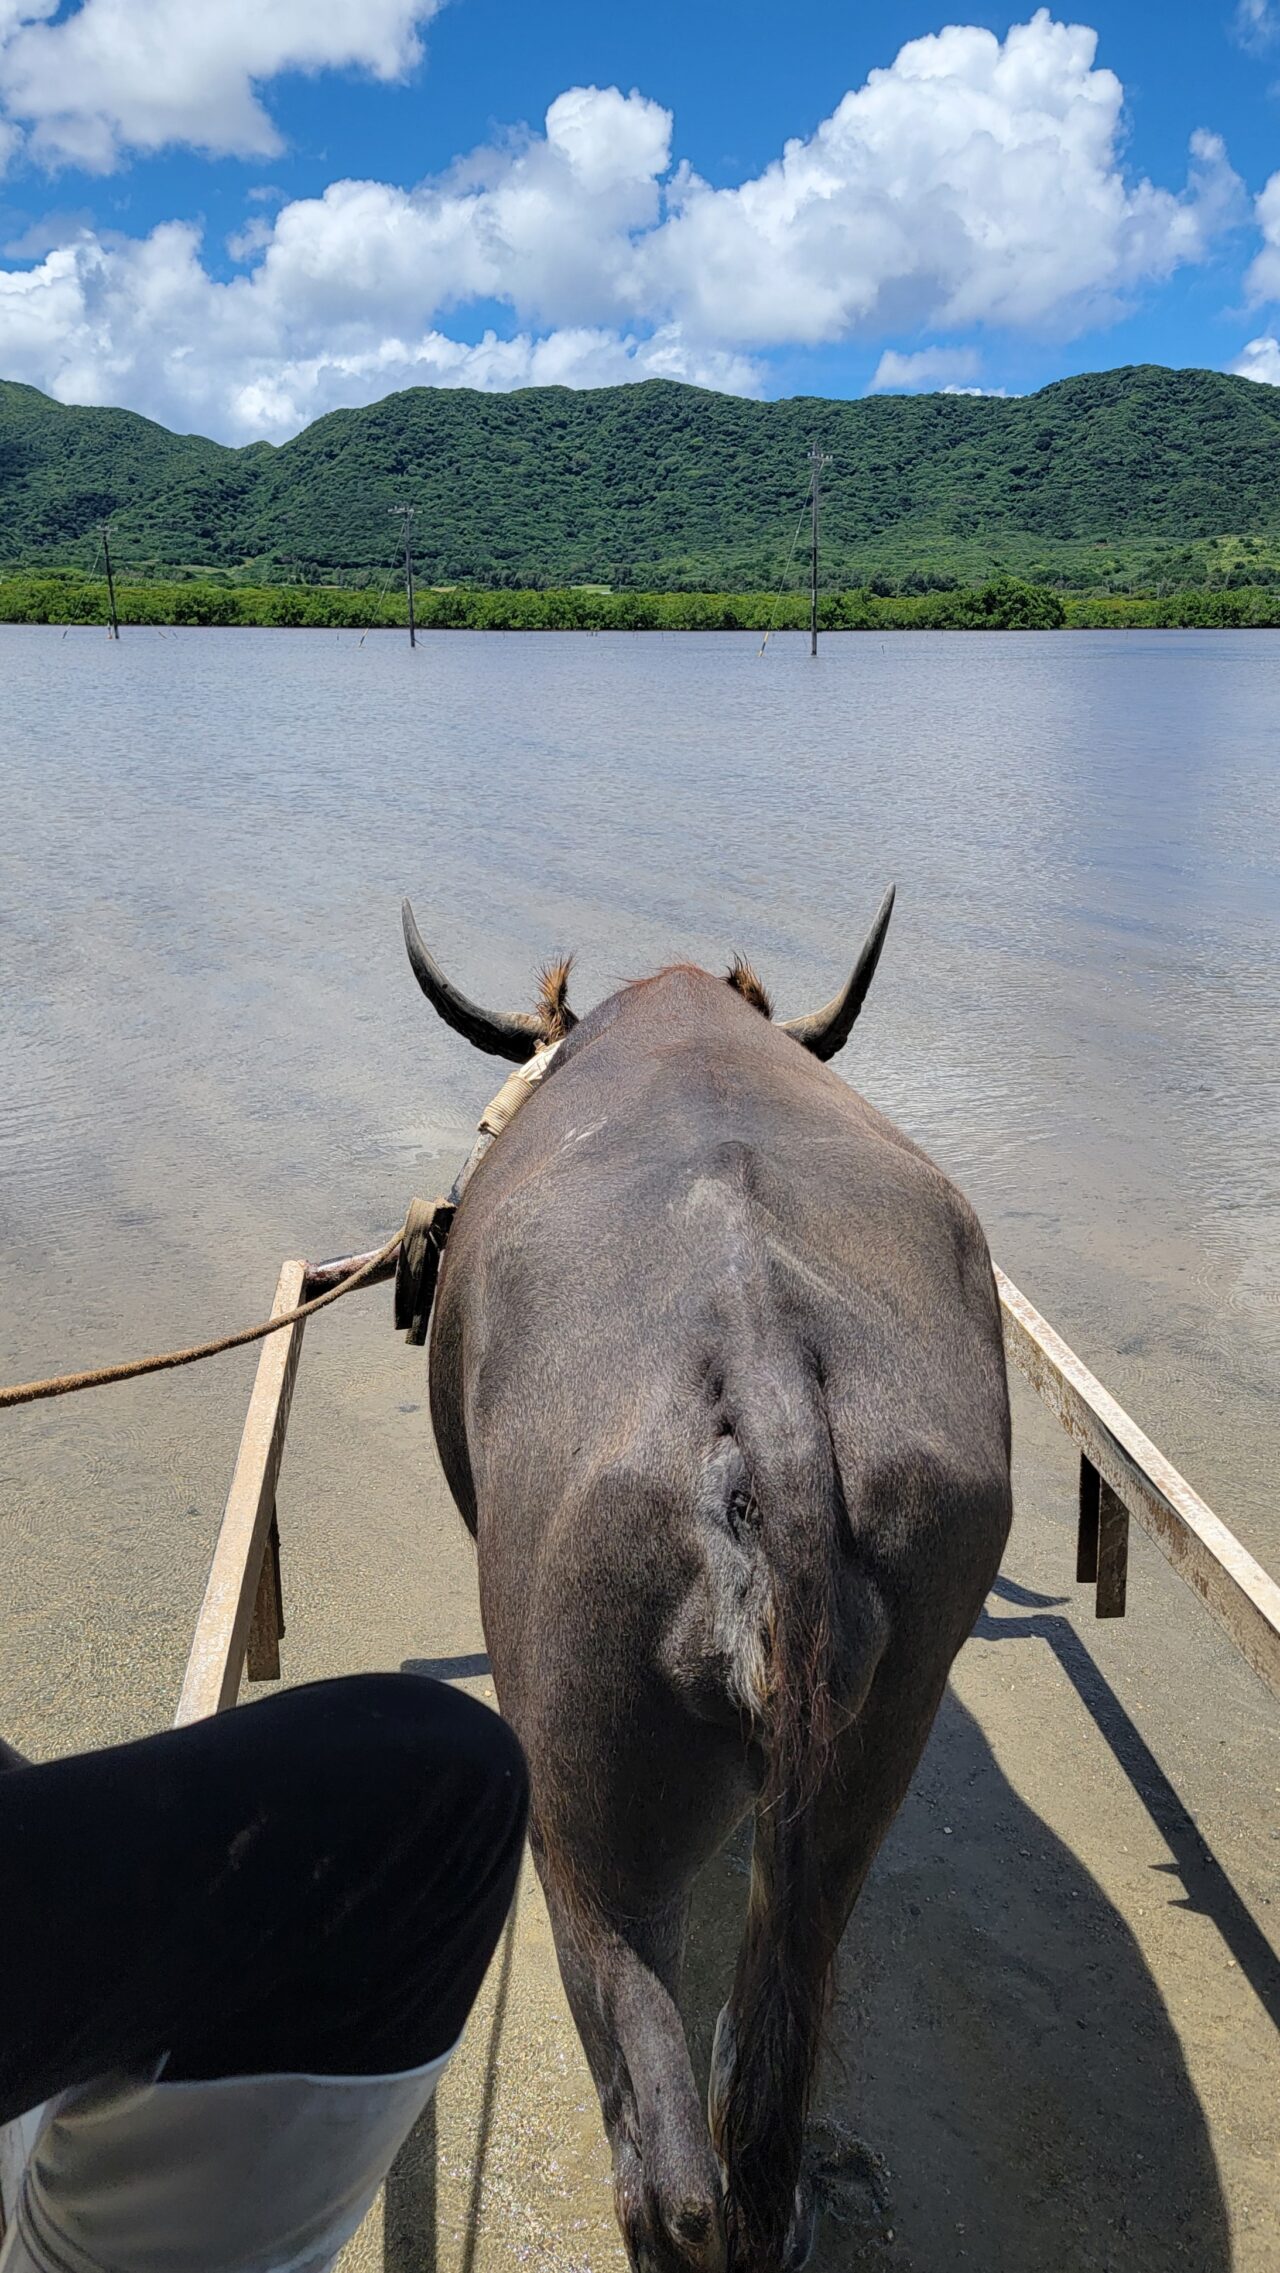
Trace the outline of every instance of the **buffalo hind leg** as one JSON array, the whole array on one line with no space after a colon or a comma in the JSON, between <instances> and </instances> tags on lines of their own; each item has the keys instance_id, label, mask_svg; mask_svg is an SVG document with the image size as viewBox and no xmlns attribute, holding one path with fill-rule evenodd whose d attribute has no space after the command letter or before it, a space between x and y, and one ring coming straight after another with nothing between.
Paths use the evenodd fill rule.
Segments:
<instances>
[{"instance_id":1,"label":"buffalo hind leg","mask_svg":"<svg viewBox=\"0 0 1280 2273\"><path fill-rule=\"evenodd\" d=\"M675 2002L688 1908L684 1896L658 1919L641 1920L587 1914L557 1886L555 1872L540 1861L562 1978L597 2090L613 2159L616 2210L631 2261L640 2273L725 2273L725 2247L719 2171L696 2089L685 2035Z\"/></svg>"}]
</instances>

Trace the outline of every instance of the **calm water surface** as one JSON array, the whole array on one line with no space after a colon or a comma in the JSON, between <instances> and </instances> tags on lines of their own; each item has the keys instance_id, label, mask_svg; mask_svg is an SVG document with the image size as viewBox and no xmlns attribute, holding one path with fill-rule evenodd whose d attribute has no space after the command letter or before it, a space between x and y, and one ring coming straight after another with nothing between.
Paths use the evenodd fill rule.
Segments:
<instances>
[{"instance_id":1,"label":"calm water surface","mask_svg":"<svg viewBox=\"0 0 1280 2273\"><path fill-rule=\"evenodd\" d=\"M501 1072L435 1023L406 969L397 916L404 889L443 961L476 996L519 1007L548 951L573 947L578 1004L677 955L721 967L734 947L751 956L784 1013L813 1006L840 983L889 878L900 900L874 993L840 1069L934 1154L977 1204L997 1257L1264 1560L1280 1564L1273 1395L1280 1344L1276 949L1280 911L1280 642L1263 633L830 639L815 667L801 640L699 637L427 635L414 656L398 637L275 632L101 633L0 629L0 926L5 966L0 1103L1 1374L11 1380L213 1333L265 1310L278 1257L370 1245L460 1157ZM253 1361L12 1416L0 1442L3 1554L11 1585L0 1693L72 1725L88 1693L110 1690L116 1726L155 1718L157 1634L191 1622Z\"/></svg>"}]
</instances>

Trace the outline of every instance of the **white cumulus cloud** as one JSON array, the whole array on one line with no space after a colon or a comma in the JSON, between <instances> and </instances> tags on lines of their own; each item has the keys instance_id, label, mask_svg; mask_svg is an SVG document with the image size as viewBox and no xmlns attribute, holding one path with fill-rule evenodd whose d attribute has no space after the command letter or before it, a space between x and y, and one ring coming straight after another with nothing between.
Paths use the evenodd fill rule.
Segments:
<instances>
[{"instance_id":1,"label":"white cumulus cloud","mask_svg":"<svg viewBox=\"0 0 1280 2273\"><path fill-rule=\"evenodd\" d=\"M229 246L243 272L222 282L206 266L197 228L176 219L138 240L85 229L30 266L0 270L0 370L73 401L124 401L167 421L231 436L284 435L320 411L413 382L511 386L553 376L573 385L662 373L749 392L764 388L770 348L1004 327L1071 332L1108 319L1141 287L1207 255L1218 232L1236 217L1244 195L1216 136L1195 134L1187 183L1175 191L1132 177L1123 164L1123 87L1096 63L1096 34L1039 12L1005 37L959 25L911 43L755 178L718 190L672 159L672 114L638 91L573 87L552 102L541 132L519 131L414 187L346 179L268 214L259 200ZM428 7L405 0L216 0L209 40L238 25L231 77L206 74L220 133L271 136L253 90L281 57L312 70L344 59L390 75L405 65ZM196 131L185 77L127 111L117 81L98 89L108 155L124 142ZM134 26L189 12L189 0L86 0L77 15L18 31L1 54L116 13ZM922 374L918 358L885 356L878 384L969 383L978 366L956 347ZM514 338L456 339L456 310L506 308Z\"/></svg>"},{"instance_id":2,"label":"white cumulus cloud","mask_svg":"<svg viewBox=\"0 0 1280 2273\"><path fill-rule=\"evenodd\" d=\"M525 136L499 149L482 150L413 192L376 181L336 181L318 198L295 201L279 211L252 286L259 299L307 320L329 323L406 319L478 299L503 299L524 319L554 325L629 317L638 304L631 286L635 238L660 222L660 177L669 165L671 115L639 94L592 88L571 89L550 105L543 136Z\"/></svg>"},{"instance_id":3,"label":"white cumulus cloud","mask_svg":"<svg viewBox=\"0 0 1280 2273\"><path fill-rule=\"evenodd\" d=\"M1180 194L1126 177L1120 154L1124 89L1113 73L1096 67L1096 32L1058 23L1043 9L1001 41L986 30L956 25L906 45L891 68L874 71L806 141L794 141L765 173L735 189L713 190L686 171L675 183L675 216L646 254L652 284L683 323L741 343L825 342L859 330L1014 325L1071 331L1110 316L1130 288L1204 257L1217 231L1237 209L1242 193L1219 139L1202 131L1193 136L1190 181Z\"/></svg>"},{"instance_id":4,"label":"white cumulus cloud","mask_svg":"<svg viewBox=\"0 0 1280 2273\"><path fill-rule=\"evenodd\" d=\"M1265 334L1249 341L1232 367L1233 374L1265 384L1280 385L1280 341L1273 334Z\"/></svg>"},{"instance_id":5,"label":"white cumulus cloud","mask_svg":"<svg viewBox=\"0 0 1280 2273\"><path fill-rule=\"evenodd\" d=\"M343 295L336 272L309 230L287 237L251 275L221 284L203 268L199 230L185 223L166 223L141 240L105 241L88 232L27 269L0 271L0 371L76 403L125 403L172 426L210 431L232 440L281 439L329 409L367 402L403 386L429 384L501 389L537 384L593 386L661 376L735 392L758 392L760 374L742 354L685 341L672 325L640 333L575 324L501 340L491 329L472 344L449 337L428 320L434 281L424 286L414 269L411 218L384 201L382 185L343 184L337 204L381 213L388 226Z\"/></svg>"},{"instance_id":6,"label":"white cumulus cloud","mask_svg":"<svg viewBox=\"0 0 1280 2273\"><path fill-rule=\"evenodd\" d=\"M975 349L931 347L916 352L904 353L889 349L882 355L868 390L872 393L897 391L914 392L938 390L969 391L966 383L976 380L982 362Z\"/></svg>"},{"instance_id":7,"label":"white cumulus cloud","mask_svg":"<svg viewBox=\"0 0 1280 2273\"><path fill-rule=\"evenodd\" d=\"M11 150L23 135L29 155L46 164L67 163L106 171L126 149L152 151L177 142L208 151L247 156L273 154L281 148L279 135L256 89L283 72L359 68L387 81L403 75L420 59L419 29L439 8L442 0L83 0L76 11L53 22L59 0L0 0L0 105Z\"/></svg>"}]
</instances>

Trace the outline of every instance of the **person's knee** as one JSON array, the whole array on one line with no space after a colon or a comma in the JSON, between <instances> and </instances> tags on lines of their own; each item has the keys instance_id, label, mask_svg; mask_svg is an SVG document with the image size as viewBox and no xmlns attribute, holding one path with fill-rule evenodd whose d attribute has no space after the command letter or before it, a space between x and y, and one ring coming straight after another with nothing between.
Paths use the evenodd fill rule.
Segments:
<instances>
[{"instance_id":1,"label":"person's knee","mask_svg":"<svg viewBox=\"0 0 1280 2273\"><path fill-rule=\"evenodd\" d=\"M515 1854L522 1844L528 1808L528 1776L519 1741L498 1714L461 1691L421 1675L372 1672L286 1694L296 1699L308 1722L311 1773L319 1769L330 1779L334 1797L349 1792L357 1799L366 1824L386 1809L404 1824L420 1823L426 1836L442 1818L466 1819L482 1844Z\"/></svg>"},{"instance_id":2,"label":"person's knee","mask_svg":"<svg viewBox=\"0 0 1280 2273\"><path fill-rule=\"evenodd\" d=\"M422 1749L415 1754L424 1776L448 1770L448 1782L497 1847L515 1853L523 1843L528 1811L528 1774L523 1752L514 1731L495 1711L464 1693L417 1675L398 1677L404 1684L392 1708L403 1716L411 1748L416 1734Z\"/></svg>"},{"instance_id":3,"label":"person's knee","mask_svg":"<svg viewBox=\"0 0 1280 2273\"><path fill-rule=\"evenodd\" d=\"M513 1732L499 1714L466 1693L430 1677L411 1673L373 1673L352 1676L323 1686L333 1694L334 1700L375 1747L389 1745L420 1761L465 1761L485 1778L525 1780L524 1756Z\"/></svg>"}]
</instances>

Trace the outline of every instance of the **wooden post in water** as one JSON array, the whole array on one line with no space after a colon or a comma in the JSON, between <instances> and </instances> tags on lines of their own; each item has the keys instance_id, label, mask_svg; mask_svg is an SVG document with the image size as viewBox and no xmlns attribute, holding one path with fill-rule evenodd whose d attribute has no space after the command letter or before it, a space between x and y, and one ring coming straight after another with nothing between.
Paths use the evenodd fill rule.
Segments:
<instances>
[{"instance_id":1,"label":"wooden post in water","mask_svg":"<svg viewBox=\"0 0 1280 2273\"><path fill-rule=\"evenodd\" d=\"M404 568L408 610L409 641L411 648L416 648L415 592L411 537L411 525L416 509L407 504L400 504L390 509L393 515L401 517L403 523L404 541Z\"/></svg>"},{"instance_id":2,"label":"wooden post in water","mask_svg":"<svg viewBox=\"0 0 1280 2273\"><path fill-rule=\"evenodd\" d=\"M115 595L113 571L109 547L112 527L108 521L101 524L101 533L109 598L110 627L109 636L115 640L119 640L119 627Z\"/></svg>"},{"instance_id":3,"label":"wooden post in water","mask_svg":"<svg viewBox=\"0 0 1280 2273\"><path fill-rule=\"evenodd\" d=\"M818 593L820 526L820 489L822 467L831 465L831 456L820 451L815 437L810 449L812 526L811 531L811 658L816 658L818 651Z\"/></svg>"}]
</instances>

